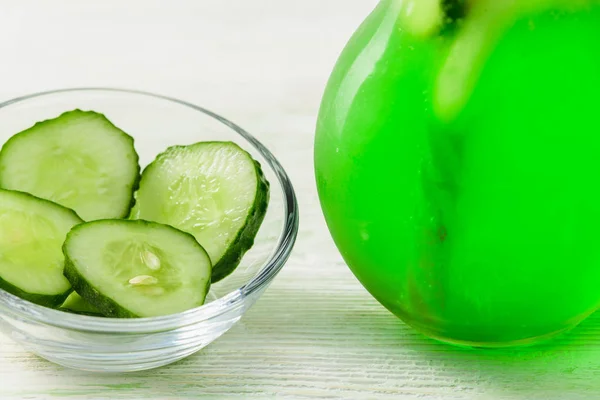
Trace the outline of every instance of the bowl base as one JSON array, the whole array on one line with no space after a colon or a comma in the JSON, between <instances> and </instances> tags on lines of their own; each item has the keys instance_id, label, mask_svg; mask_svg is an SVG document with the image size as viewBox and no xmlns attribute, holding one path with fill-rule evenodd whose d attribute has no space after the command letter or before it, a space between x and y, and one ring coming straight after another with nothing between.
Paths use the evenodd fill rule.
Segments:
<instances>
[{"instance_id":1,"label":"bowl base","mask_svg":"<svg viewBox=\"0 0 600 400\"><path fill-rule=\"evenodd\" d=\"M35 355L45 360L61 366L67 368L93 373L116 374L137 372L151 370L172 364L191 356L200 351L203 347L200 347L162 359L142 361L138 360L132 360L129 362L118 362L105 360L93 362L73 359L43 354L38 352L30 351Z\"/></svg>"}]
</instances>

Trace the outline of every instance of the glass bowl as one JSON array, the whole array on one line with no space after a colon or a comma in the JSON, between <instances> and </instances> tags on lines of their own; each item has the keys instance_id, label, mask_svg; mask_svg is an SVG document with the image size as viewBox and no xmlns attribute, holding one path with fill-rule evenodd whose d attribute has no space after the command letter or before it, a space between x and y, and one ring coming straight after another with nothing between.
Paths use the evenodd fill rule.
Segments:
<instances>
[{"instance_id":1,"label":"glass bowl","mask_svg":"<svg viewBox=\"0 0 600 400\"><path fill-rule=\"evenodd\" d=\"M212 286L205 305L182 313L161 317L133 319L114 319L77 315L38 306L0 290L0 328L5 335L20 344L29 351L57 364L83 370L102 372L121 372L145 370L169 364L197 352L229 330L258 299L286 262L294 244L298 228L298 207L292 184L279 162L258 140L233 123L205 109L180 100L138 91L102 88L78 88L39 93L14 99L0 104L0 142L4 143L13 134L31 126L38 121L55 117L63 112L77 108L103 113L116 125L134 137L142 168L168 146L208 140L229 140L237 143L261 163L264 172L271 185L270 203L253 247L245 255L235 272Z\"/></svg>"}]
</instances>

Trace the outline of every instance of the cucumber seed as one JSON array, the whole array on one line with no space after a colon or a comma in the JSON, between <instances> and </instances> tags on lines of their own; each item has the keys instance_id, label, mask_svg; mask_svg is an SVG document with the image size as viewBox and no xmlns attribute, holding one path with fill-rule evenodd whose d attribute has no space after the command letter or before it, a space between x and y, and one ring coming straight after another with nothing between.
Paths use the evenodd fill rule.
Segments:
<instances>
[{"instance_id":1,"label":"cucumber seed","mask_svg":"<svg viewBox=\"0 0 600 400\"><path fill-rule=\"evenodd\" d=\"M147 250L142 253L142 259L145 265L149 268L154 271L159 270L161 267L161 262L159 258L152 252Z\"/></svg>"},{"instance_id":2,"label":"cucumber seed","mask_svg":"<svg viewBox=\"0 0 600 400\"><path fill-rule=\"evenodd\" d=\"M139 275L129 280L129 283L134 286L140 286L153 285L157 283L158 283L158 279L152 276L148 275Z\"/></svg>"}]
</instances>

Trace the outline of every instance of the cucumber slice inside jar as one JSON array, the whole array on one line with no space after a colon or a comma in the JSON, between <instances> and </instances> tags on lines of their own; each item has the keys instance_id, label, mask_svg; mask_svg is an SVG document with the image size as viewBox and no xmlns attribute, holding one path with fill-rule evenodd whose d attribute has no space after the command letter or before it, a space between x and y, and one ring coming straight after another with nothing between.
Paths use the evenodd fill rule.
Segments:
<instances>
[{"instance_id":1,"label":"cucumber slice inside jar","mask_svg":"<svg viewBox=\"0 0 600 400\"><path fill-rule=\"evenodd\" d=\"M79 216L85 220L92 220L104 218L121 218L127 216L132 204L133 193L137 187L140 169L138 163L138 156L134 148L133 138L112 124L104 115L90 111L73 110L62 114L56 118L37 123L32 127L14 135L4 144L0 153L0 187L30 193L38 197L50 200L76 211Z\"/></svg>"},{"instance_id":2,"label":"cucumber slice inside jar","mask_svg":"<svg viewBox=\"0 0 600 400\"><path fill-rule=\"evenodd\" d=\"M256 235L265 215L269 199L269 184L264 176L259 163L237 145L230 142L202 142L191 145L171 147L157 157L143 172L139 190L135 193L136 203L129 218L155 221L171 225L193 235L196 239L207 251L213 263L212 282L217 282L232 273L239 264L242 257L252 246Z\"/></svg>"},{"instance_id":3,"label":"cucumber slice inside jar","mask_svg":"<svg viewBox=\"0 0 600 400\"><path fill-rule=\"evenodd\" d=\"M99 220L78 225L68 235L63 247L65 258L65 275L79 295L106 316L127 318L160 316L181 312L203 305L209 289L212 266L209 256L192 236L170 226L141 220Z\"/></svg>"},{"instance_id":4,"label":"cucumber slice inside jar","mask_svg":"<svg viewBox=\"0 0 600 400\"><path fill-rule=\"evenodd\" d=\"M59 205L21 192L0 189L0 288L24 299L47 307L56 307L63 303L71 291L71 286L63 274L64 257L60 249L67 234L73 226L82 222L75 212Z\"/></svg>"}]
</instances>

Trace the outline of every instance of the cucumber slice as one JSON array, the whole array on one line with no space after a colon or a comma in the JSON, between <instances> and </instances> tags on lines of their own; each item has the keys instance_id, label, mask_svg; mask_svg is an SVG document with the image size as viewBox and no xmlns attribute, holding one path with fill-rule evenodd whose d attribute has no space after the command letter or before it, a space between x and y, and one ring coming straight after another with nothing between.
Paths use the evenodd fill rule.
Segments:
<instances>
[{"instance_id":1,"label":"cucumber slice","mask_svg":"<svg viewBox=\"0 0 600 400\"><path fill-rule=\"evenodd\" d=\"M245 252L253 245L256 234L264 218L269 198L269 184L262 172L260 164L245 151L232 142L202 142L191 145L171 147L157 157L143 172L139 190L135 193L136 203L129 218L149 220L167 224L192 234L208 253L213 263L212 283L215 283L230 274L236 268Z\"/></svg>"},{"instance_id":2,"label":"cucumber slice","mask_svg":"<svg viewBox=\"0 0 600 400\"><path fill-rule=\"evenodd\" d=\"M64 257L60 249L67 234L73 226L82 222L75 212L52 202L38 198L26 193L0 189L0 288L24 299L47 307L56 307L63 303L71 291L71 286L63 274Z\"/></svg>"},{"instance_id":3,"label":"cucumber slice","mask_svg":"<svg viewBox=\"0 0 600 400\"><path fill-rule=\"evenodd\" d=\"M203 305L210 285L211 263L208 255L192 236L170 226L147 221L113 220L99 220L78 225L69 233L63 247L65 258L65 268L64 273L77 293L106 316L128 318L161 316L180 312Z\"/></svg>"},{"instance_id":4,"label":"cucumber slice","mask_svg":"<svg viewBox=\"0 0 600 400\"><path fill-rule=\"evenodd\" d=\"M59 310L76 314L92 316L98 316L102 317L103 315L98 309L83 299L78 293L73 291L67 298L64 303L60 306Z\"/></svg>"},{"instance_id":5,"label":"cucumber slice","mask_svg":"<svg viewBox=\"0 0 600 400\"><path fill-rule=\"evenodd\" d=\"M27 192L39 197L50 200L76 211L79 216L85 220L92 220L104 218L121 218L127 216L132 205L132 195L139 181L139 173L138 156L134 148L133 138L115 126L104 115L89 111L74 110L62 114L56 118L37 123L33 127L16 134L4 144L0 153L0 187Z\"/></svg>"}]
</instances>

